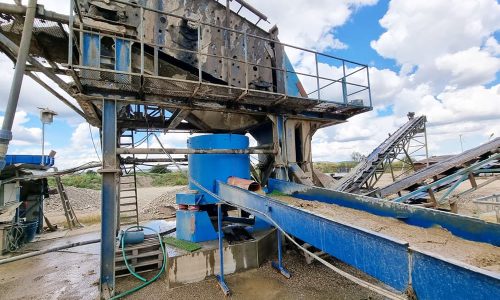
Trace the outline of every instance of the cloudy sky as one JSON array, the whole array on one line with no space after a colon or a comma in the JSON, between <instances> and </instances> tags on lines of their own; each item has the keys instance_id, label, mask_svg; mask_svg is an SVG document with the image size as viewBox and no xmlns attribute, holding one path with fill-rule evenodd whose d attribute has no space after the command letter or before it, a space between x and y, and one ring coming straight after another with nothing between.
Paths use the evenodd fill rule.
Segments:
<instances>
[{"instance_id":1,"label":"cloudy sky","mask_svg":"<svg viewBox=\"0 0 500 300\"><path fill-rule=\"evenodd\" d=\"M490 136L500 137L500 4L495 0L442 0L424 1L402 0L247 0L268 16L272 24L277 24L280 30L280 38L283 42L317 50L369 65L374 110L350 119L348 123L321 130L314 137L313 155L315 161L339 161L347 159L354 150L367 154L407 120L405 115L410 111L427 116L430 154L435 155L461 152L460 135L462 136L464 149L472 148L489 140ZM25 77L13 132L14 137L8 153L40 153L41 128L37 106L49 107L59 113L54 124L47 128L47 147L58 152L58 164L63 167L97 159L91 140L89 126L78 116L30 79ZM5 108L14 66L4 55L0 55L0 116ZM47 9L67 13L70 1L54 0L39 0ZM186 136L179 134L162 138L168 147L185 147ZM305 59L293 58L296 68L310 68ZM96 140L98 130L92 129Z\"/></svg>"}]
</instances>

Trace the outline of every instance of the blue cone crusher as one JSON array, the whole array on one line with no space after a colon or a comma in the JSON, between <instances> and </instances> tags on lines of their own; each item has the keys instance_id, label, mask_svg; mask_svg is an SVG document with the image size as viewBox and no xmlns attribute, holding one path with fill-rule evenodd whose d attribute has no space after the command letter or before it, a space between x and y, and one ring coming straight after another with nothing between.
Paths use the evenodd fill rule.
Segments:
<instances>
[{"instance_id":1,"label":"blue cone crusher","mask_svg":"<svg viewBox=\"0 0 500 300\"><path fill-rule=\"evenodd\" d=\"M217 193L217 181L226 182L229 177L237 177L245 179L250 179L250 158L248 154L192 154L188 156L189 166L189 185L190 191L185 193L180 193L176 195L176 201L178 208L176 213L177 237L179 239L194 242L200 242L218 239L216 230L217 218L217 208L215 204L219 201L205 192L197 186L196 182L213 193ZM249 148L249 138L243 135L229 134L211 134L193 137L188 139L188 148L192 149L207 150L222 149L243 150Z\"/></svg>"}]
</instances>

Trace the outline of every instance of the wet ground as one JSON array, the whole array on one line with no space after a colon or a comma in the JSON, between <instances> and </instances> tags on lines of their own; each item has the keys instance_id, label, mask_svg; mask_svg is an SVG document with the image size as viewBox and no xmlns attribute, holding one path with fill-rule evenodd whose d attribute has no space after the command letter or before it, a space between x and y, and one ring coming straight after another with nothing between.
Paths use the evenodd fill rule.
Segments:
<instances>
[{"instance_id":1,"label":"wet ground","mask_svg":"<svg viewBox=\"0 0 500 300\"><path fill-rule=\"evenodd\" d=\"M99 254L100 244L93 244L47 254L7 264L0 265L0 299L98 299L99 261ZM269 261L258 269L227 276L227 282L233 293L231 298L240 299L380 299L375 294L354 284L318 263L307 265L304 258L293 251L288 251L283 262L292 274L292 279L286 279L270 267ZM158 281L129 297L131 299L225 299L214 278L174 289L168 289L163 275ZM99 236L98 231L77 236L41 241L30 244L30 250L43 249L69 243L93 239ZM117 291L123 291L138 285L139 281L131 277L117 279ZM359 272L338 262L333 263L359 276L363 276ZM144 275L150 279L155 273Z\"/></svg>"}]
</instances>

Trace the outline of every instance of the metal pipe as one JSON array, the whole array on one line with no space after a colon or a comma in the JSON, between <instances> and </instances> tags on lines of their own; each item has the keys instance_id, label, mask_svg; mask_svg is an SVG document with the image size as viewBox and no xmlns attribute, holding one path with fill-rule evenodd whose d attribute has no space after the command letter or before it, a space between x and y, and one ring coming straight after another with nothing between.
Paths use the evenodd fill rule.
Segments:
<instances>
[{"instance_id":1,"label":"metal pipe","mask_svg":"<svg viewBox=\"0 0 500 300\"><path fill-rule=\"evenodd\" d=\"M166 148L165 149L159 148L117 148L116 153L120 155L125 154L136 154L134 155L143 154L276 154L278 151L271 149L257 149L253 148L245 149L200 149Z\"/></svg>"},{"instance_id":2,"label":"metal pipe","mask_svg":"<svg viewBox=\"0 0 500 300\"><path fill-rule=\"evenodd\" d=\"M58 251L75 247L81 246L98 243L102 240L98 239L94 239L92 240L91 240L80 242L73 243L66 245L59 246L52 248L36 251L16 256L5 259L0 260L0 265L20 260L28 258L45 254Z\"/></svg>"},{"instance_id":3,"label":"metal pipe","mask_svg":"<svg viewBox=\"0 0 500 300\"><path fill-rule=\"evenodd\" d=\"M252 180L249 180L232 176L228 178L227 183L230 185L242 188L246 190L254 192L258 192L262 190L262 189L261 185L257 182Z\"/></svg>"},{"instance_id":4,"label":"metal pipe","mask_svg":"<svg viewBox=\"0 0 500 300\"><path fill-rule=\"evenodd\" d=\"M70 0L70 8L68 25L69 29L68 40L69 40L68 45L68 65L71 67L73 63L73 43L74 33L73 29L74 23L74 1Z\"/></svg>"},{"instance_id":5,"label":"metal pipe","mask_svg":"<svg viewBox=\"0 0 500 300\"><path fill-rule=\"evenodd\" d=\"M268 22L268 17L261 12L255 8L250 4L243 0L233 0L238 3L243 7L244 7L261 19L267 22Z\"/></svg>"},{"instance_id":6,"label":"metal pipe","mask_svg":"<svg viewBox=\"0 0 500 300\"><path fill-rule=\"evenodd\" d=\"M12 138L12 133L11 131L19 98L21 87L26 66L26 63L29 53L35 15L36 14L37 0L29 0L26 12L25 20L17 60L7 105L4 115L3 123L0 132L0 171L5 167L5 156L8 150L9 143Z\"/></svg>"}]
</instances>

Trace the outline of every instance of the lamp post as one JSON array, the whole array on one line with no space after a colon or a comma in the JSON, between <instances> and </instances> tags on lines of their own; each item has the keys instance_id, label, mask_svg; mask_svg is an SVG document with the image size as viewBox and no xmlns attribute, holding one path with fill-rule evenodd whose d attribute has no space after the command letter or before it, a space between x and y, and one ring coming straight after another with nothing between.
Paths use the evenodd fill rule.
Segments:
<instances>
[{"instance_id":1,"label":"lamp post","mask_svg":"<svg viewBox=\"0 0 500 300\"><path fill-rule=\"evenodd\" d=\"M461 150L462 154L464 152L463 147L462 134L459 135L460 139Z\"/></svg>"},{"instance_id":2,"label":"lamp post","mask_svg":"<svg viewBox=\"0 0 500 300\"><path fill-rule=\"evenodd\" d=\"M56 114L57 116L57 113L47 108L39 108L40 110L40 119L42 123L42 160L41 165L45 167L45 158L44 149L45 137L44 139L45 133L45 125L53 123L53 119Z\"/></svg>"}]
</instances>

